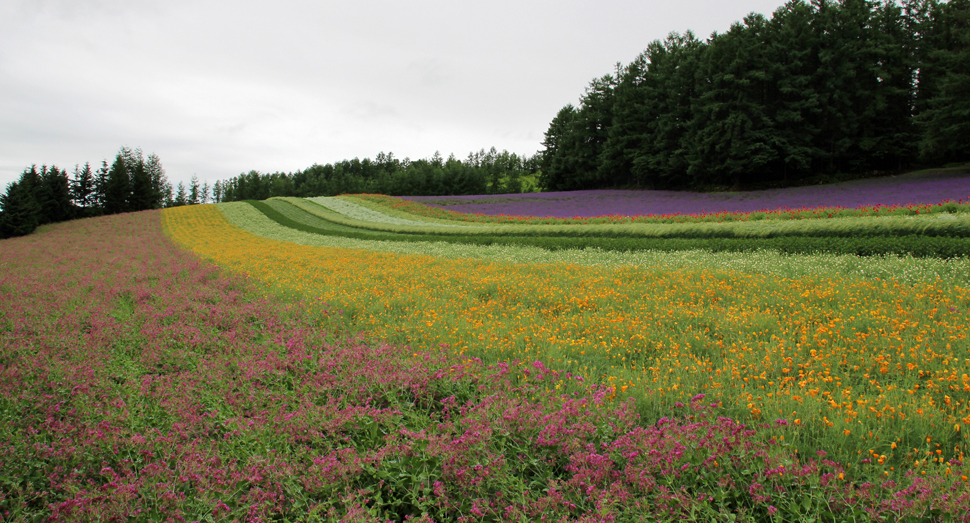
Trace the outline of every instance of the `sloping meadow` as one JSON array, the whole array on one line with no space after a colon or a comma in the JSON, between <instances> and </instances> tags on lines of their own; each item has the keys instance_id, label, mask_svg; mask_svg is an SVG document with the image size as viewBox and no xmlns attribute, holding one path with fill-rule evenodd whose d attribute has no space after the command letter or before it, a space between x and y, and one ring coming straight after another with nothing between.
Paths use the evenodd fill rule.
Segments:
<instances>
[{"instance_id":1,"label":"sloping meadow","mask_svg":"<svg viewBox=\"0 0 970 523\"><path fill-rule=\"evenodd\" d=\"M580 265L577 259L514 260L514 252L467 246L449 251L432 243L343 240L284 227L243 203L223 205L222 213L235 223L279 243L233 255L213 241L211 249L193 242L193 249L285 292L321 297L338 306L351 326L381 338L392 338L428 351L444 344L455 354L478 357L488 362L539 359L592 381L612 385L624 396L634 397L643 415L658 416L668 407L700 393L711 394L731 417L757 422L777 418L797 420L801 436L792 443L801 453L830 449L844 460L858 461L878 452L879 474L924 464L928 451L935 458L960 461L967 442L962 426L970 421L970 341L968 335L970 301L966 260L872 259L846 271L825 257L775 257L775 264L738 270L718 258L698 253L677 265L658 261L664 257L640 258L591 252Z\"/></svg>"},{"instance_id":2,"label":"sloping meadow","mask_svg":"<svg viewBox=\"0 0 970 523\"><path fill-rule=\"evenodd\" d=\"M895 259L854 265L849 257L686 252L682 255L462 245L353 237L361 228L328 220L305 226L342 233L329 235L284 226L250 204L187 207L68 222L0 246L0 519L13 521L405 521L634 521L679 519L773 521L897 519L970 521L970 490L962 463L968 410L968 294L963 259ZM266 207L296 216L289 208L269 202Z\"/></svg>"},{"instance_id":3,"label":"sloping meadow","mask_svg":"<svg viewBox=\"0 0 970 523\"><path fill-rule=\"evenodd\" d=\"M772 265L733 271L725 260L695 252L676 269L657 261L638 266L628 262L575 265L547 259L501 261L498 249L463 246L452 254L440 255L441 244L341 238L285 227L249 204L220 205L222 217L209 209L198 224L174 235L187 247L232 270L248 273L278 293L320 298L339 310L342 322L371 336L409 344L416 354L441 353L493 363L541 361L550 368L610 387L609 401L630 399L643 420L657 419L700 394L716 403L718 414L746 424L806 460L820 451L876 485L887 477L901 482L934 474L961 481L970 388L967 329L970 304L965 259L942 260L888 257L858 262L854 271L825 256L779 257L773 261L790 269ZM574 382L561 376L547 386L549 394L558 394ZM247 236L223 222L223 217L261 236ZM881 266L894 267L898 275L866 273ZM528 367L518 367L519 379L528 378ZM202 210L170 211L189 215Z\"/></svg>"}]
</instances>

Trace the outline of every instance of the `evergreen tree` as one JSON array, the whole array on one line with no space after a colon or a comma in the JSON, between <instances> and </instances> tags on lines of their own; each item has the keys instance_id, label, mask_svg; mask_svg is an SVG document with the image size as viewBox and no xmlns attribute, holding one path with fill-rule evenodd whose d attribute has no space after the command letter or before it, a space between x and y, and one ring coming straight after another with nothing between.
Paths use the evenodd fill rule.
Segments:
<instances>
[{"instance_id":1,"label":"evergreen tree","mask_svg":"<svg viewBox=\"0 0 970 523\"><path fill-rule=\"evenodd\" d=\"M190 180L190 184L187 204L194 205L199 203L200 189L198 177L194 173Z\"/></svg>"},{"instance_id":2,"label":"evergreen tree","mask_svg":"<svg viewBox=\"0 0 970 523\"><path fill-rule=\"evenodd\" d=\"M130 172L130 181L131 183L128 209L131 211L140 211L156 208L157 195L150 176L143 161L134 160L130 163L134 165Z\"/></svg>"},{"instance_id":3,"label":"evergreen tree","mask_svg":"<svg viewBox=\"0 0 970 523\"><path fill-rule=\"evenodd\" d=\"M163 198L163 207L168 208L175 206L175 192L171 185L168 185L165 194Z\"/></svg>"},{"instance_id":4,"label":"evergreen tree","mask_svg":"<svg viewBox=\"0 0 970 523\"><path fill-rule=\"evenodd\" d=\"M74 176L71 186L71 193L73 202L77 207L81 216L90 216L92 209L95 205L95 177L89 162L86 162L83 168L79 168L76 164L74 171Z\"/></svg>"},{"instance_id":5,"label":"evergreen tree","mask_svg":"<svg viewBox=\"0 0 970 523\"><path fill-rule=\"evenodd\" d=\"M767 22L761 15L750 15L743 23L735 23L729 32L712 38L701 65L704 84L703 91L699 92L695 109L693 147L691 152L689 173L694 183L728 184L734 187L763 176L777 156L773 123L768 113L766 94L770 83L764 38Z\"/></svg>"},{"instance_id":6,"label":"evergreen tree","mask_svg":"<svg viewBox=\"0 0 970 523\"><path fill-rule=\"evenodd\" d=\"M117 154L115 160L108 172L105 187L105 197L104 212L107 214L114 214L128 211L129 200L131 192L130 187L129 169L126 163L126 157L130 157L130 151L124 146L121 151Z\"/></svg>"},{"instance_id":7,"label":"evergreen tree","mask_svg":"<svg viewBox=\"0 0 970 523\"><path fill-rule=\"evenodd\" d=\"M558 113L549 126L542 144L546 148L542 153L540 184L544 189L554 191L563 189L569 186L567 178L573 169L572 145L575 140L574 135L574 123L577 117L577 109L571 104L566 104Z\"/></svg>"},{"instance_id":8,"label":"evergreen tree","mask_svg":"<svg viewBox=\"0 0 970 523\"><path fill-rule=\"evenodd\" d=\"M648 53L650 49L660 45L659 41L654 41L648 47L648 52L642 53L625 68L614 94L613 120L610 126L600 159L599 174L600 179L623 180L623 183L632 183L639 186L645 181L641 173L634 168L634 161L651 137L649 128L654 108L652 102L656 100L655 86L651 82L654 78L650 76L648 68L651 62Z\"/></svg>"},{"instance_id":9,"label":"evergreen tree","mask_svg":"<svg viewBox=\"0 0 970 523\"><path fill-rule=\"evenodd\" d=\"M33 166L23 172L19 180L8 185L6 192L0 196L0 238L6 238L26 235L32 233L40 223L41 209L34 196L34 188L38 182L36 181L37 175L36 170Z\"/></svg>"},{"instance_id":10,"label":"evergreen tree","mask_svg":"<svg viewBox=\"0 0 970 523\"><path fill-rule=\"evenodd\" d=\"M164 169L158 156L154 152L147 157L145 164L145 169L151 181L152 203L152 208L160 208L164 205L166 201L171 200L172 187L168 180Z\"/></svg>"},{"instance_id":11,"label":"evergreen tree","mask_svg":"<svg viewBox=\"0 0 970 523\"><path fill-rule=\"evenodd\" d=\"M94 214L104 214L107 201L108 177L110 170L106 160L103 160L102 165L95 174L95 188L93 196L95 209Z\"/></svg>"},{"instance_id":12,"label":"evergreen tree","mask_svg":"<svg viewBox=\"0 0 970 523\"><path fill-rule=\"evenodd\" d=\"M40 224L60 222L71 219L73 215L73 207L71 200L70 184L66 171L58 169L55 165L49 168L43 166L40 175L40 186L35 186L34 195L41 209Z\"/></svg>"},{"instance_id":13,"label":"evergreen tree","mask_svg":"<svg viewBox=\"0 0 970 523\"><path fill-rule=\"evenodd\" d=\"M929 58L936 66L937 76L931 80L937 82L917 119L923 129L923 136L919 144L921 157L926 161L953 162L970 160L970 0L951 0L947 3L935 5L932 12L932 33L935 46L929 52Z\"/></svg>"},{"instance_id":14,"label":"evergreen tree","mask_svg":"<svg viewBox=\"0 0 970 523\"><path fill-rule=\"evenodd\" d=\"M664 41L662 50L655 50L649 68L650 76L654 78L657 99L651 108L651 120L648 127L650 139L643 144L634 161L634 168L641 178L647 178L650 184L663 187L674 186L683 186L689 183L687 175L695 129L692 125L695 108L701 87L698 83L704 58L709 49L709 45L698 41L692 32L681 34L673 33Z\"/></svg>"},{"instance_id":15,"label":"evergreen tree","mask_svg":"<svg viewBox=\"0 0 970 523\"><path fill-rule=\"evenodd\" d=\"M904 22L909 39L910 48L909 52L914 75L913 81L914 87L912 103L912 113L916 122L920 124L925 118L922 114L927 111L931 102L939 93L939 85L946 72L936 61L938 50L945 45L946 31L942 31L944 24L940 23L941 13L940 3L936 0L903 0Z\"/></svg>"},{"instance_id":16,"label":"evergreen tree","mask_svg":"<svg viewBox=\"0 0 970 523\"><path fill-rule=\"evenodd\" d=\"M600 177L599 163L609 136L609 128L612 123L615 90L619 77L609 75L595 80L587 87L578 112L574 120L570 153L573 160L573 168L568 174L568 188L573 189L591 188L604 185L610 181Z\"/></svg>"},{"instance_id":17,"label":"evergreen tree","mask_svg":"<svg viewBox=\"0 0 970 523\"><path fill-rule=\"evenodd\" d=\"M816 144L819 139L820 97L813 82L813 77L818 68L818 45L817 36L812 27L814 16L812 7L800 0L791 0L775 12L767 29L770 33L767 49L769 74L773 81L769 112L772 118L778 155L775 177L787 181L812 174L813 167L824 155Z\"/></svg>"},{"instance_id":18,"label":"evergreen tree","mask_svg":"<svg viewBox=\"0 0 970 523\"><path fill-rule=\"evenodd\" d=\"M180 181L177 187L177 189L173 203L173 206L183 206L189 203L184 183Z\"/></svg>"},{"instance_id":19,"label":"evergreen tree","mask_svg":"<svg viewBox=\"0 0 970 523\"><path fill-rule=\"evenodd\" d=\"M898 171L916 157L918 134L913 118L913 101L914 97L913 80L916 73L913 60L914 36L909 33L903 11L893 2L887 2L881 5L873 5L867 28L869 34L867 51L868 71L867 89L862 93L863 119L859 142L860 155L865 159L865 165L859 167L875 170L891 170Z\"/></svg>"}]
</instances>

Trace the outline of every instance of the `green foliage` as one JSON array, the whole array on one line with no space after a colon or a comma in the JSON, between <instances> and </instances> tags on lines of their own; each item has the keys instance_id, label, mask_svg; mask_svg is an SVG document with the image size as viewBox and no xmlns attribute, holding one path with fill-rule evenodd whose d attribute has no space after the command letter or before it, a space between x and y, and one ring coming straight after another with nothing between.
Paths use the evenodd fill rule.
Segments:
<instances>
[{"instance_id":1,"label":"green foliage","mask_svg":"<svg viewBox=\"0 0 970 523\"><path fill-rule=\"evenodd\" d=\"M355 159L322 165L316 164L304 170L293 173L277 172L265 175L254 170L220 182L217 196L213 194L216 201L225 202L249 200L263 200L273 197L296 196L330 196L347 193L379 193L393 195L446 195L516 193L530 191L535 188L534 179L539 173L538 158L521 157L507 151L498 151L494 148L471 153L463 162L452 155L445 159L437 153L430 159L397 159L390 153L379 153L375 159Z\"/></svg>"},{"instance_id":2,"label":"green foliage","mask_svg":"<svg viewBox=\"0 0 970 523\"><path fill-rule=\"evenodd\" d=\"M40 225L68 220L74 217L75 211L71 197L72 193L66 171L59 169L55 166L48 168L45 164L38 173L35 165L25 169L18 181L9 185L5 194L0 196L0 238L4 238L29 234Z\"/></svg>"},{"instance_id":3,"label":"green foliage","mask_svg":"<svg viewBox=\"0 0 970 523\"><path fill-rule=\"evenodd\" d=\"M133 211L138 211L156 208L156 195L153 189L151 175L147 172L144 162L139 155L131 170L131 193L129 197L129 208Z\"/></svg>"},{"instance_id":4,"label":"green foliage","mask_svg":"<svg viewBox=\"0 0 970 523\"><path fill-rule=\"evenodd\" d=\"M970 3L966 0L952 0L937 7L935 14L924 26L931 33L924 38L934 43L923 51L935 66L928 71L931 81L932 94L927 96L918 120L925 132L920 143L920 154L925 160L942 162L963 161L970 157L970 84Z\"/></svg>"},{"instance_id":5,"label":"green foliage","mask_svg":"<svg viewBox=\"0 0 970 523\"><path fill-rule=\"evenodd\" d=\"M131 151L124 146L116 157L107 176L105 195L105 214L112 214L129 211L130 183L131 183L126 159L127 153Z\"/></svg>"},{"instance_id":6,"label":"green foliage","mask_svg":"<svg viewBox=\"0 0 970 523\"><path fill-rule=\"evenodd\" d=\"M40 173L40 188L35 190L35 196L41 209L41 224L51 223L63 221L73 218L73 211L69 183L66 172L54 166L49 167L43 166Z\"/></svg>"},{"instance_id":7,"label":"green foliage","mask_svg":"<svg viewBox=\"0 0 970 523\"><path fill-rule=\"evenodd\" d=\"M26 176L22 176L20 181L12 183L7 187L6 193L0 196L0 238L6 238L25 235L33 232L39 224L40 218L40 208L36 201Z\"/></svg>"},{"instance_id":8,"label":"green foliage","mask_svg":"<svg viewBox=\"0 0 970 523\"><path fill-rule=\"evenodd\" d=\"M82 169L75 165L73 180L71 182L71 197L78 210L78 215L82 217L92 215L92 208L95 207L96 189L96 179L89 163L86 163Z\"/></svg>"},{"instance_id":9,"label":"green foliage","mask_svg":"<svg viewBox=\"0 0 970 523\"><path fill-rule=\"evenodd\" d=\"M754 13L701 43L690 33L672 33L666 40L650 42L644 52L614 76L593 80L577 106L567 105L550 122L542 153L542 187L547 190L633 186L660 188L755 186L768 183L792 183L822 174L898 171L918 160L941 163L970 160L970 68L970 4L967 0L906 2L903 9L893 1L843 0L789 1L768 18Z\"/></svg>"}]
</instances>

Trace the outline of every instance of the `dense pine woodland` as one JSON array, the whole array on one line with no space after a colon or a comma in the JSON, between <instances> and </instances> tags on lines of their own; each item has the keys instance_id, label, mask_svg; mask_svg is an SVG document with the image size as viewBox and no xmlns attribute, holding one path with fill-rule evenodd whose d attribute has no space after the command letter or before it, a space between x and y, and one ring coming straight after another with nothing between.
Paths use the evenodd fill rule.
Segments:
<instances>
[{"instance_id":1,"label":"dense pine woodland","mask_svg":"<svg viewBox=\"0 0 970 523\"><path fill-rule=\"evenodd\" d=\"M541 185L550 191L625 186L656 188L742 187L769 182L790 182L826 173L893 172L916 163L939 165L970 160L970 0L906 0L901 3L860 0L792 0L769 18L755 13L703 42L690 32L670 35L663 41L654 41L632 63L590 83L577 106L565 105L553 119L546 134L541 159Z\"/></svg>"},{"instance_id":2,"label":"dense pine woodland","mask_svg":"<svg viewBox=\"0 0 970 523\"><path fill-rule=\"evenodd\" d=\"M105 160L95 172L89 163L74 168L73 176L69 177L66 170L53 166L31 166L25 169L18 180L8 185L4 194L0 194L0 239L29 234L41 225L78 218L191 204L205 203L210 200L208 184L199 185L198 177L193 176L189 188L180 182L175 190L170 185L158 155L152 154L145 158L141 149L122 147L111 165Z\"/></svg>"},{"instance_id":3,"label":"dense pine woodland","mask_svg":"<svg viewBox=\"0 0 970 523\"><path fill-rule=\"evenodd\" d=\"M330 196L346 193L376 193L400 196L407 195L451 195L516 193L536 189L533 181L538 170L539 156L523 157L504 150L500 152L493 148L469 154L464 161L452 155L445 160L438 152L432 158L416 160L395 158L392 153L381 153L373 160L367 158L346 160L332 164L314 165L304 170L290 173L261 174L255 170L217 184L214 189L220 201L258 200L276 196Z\"/></svg>"}]
</instances>

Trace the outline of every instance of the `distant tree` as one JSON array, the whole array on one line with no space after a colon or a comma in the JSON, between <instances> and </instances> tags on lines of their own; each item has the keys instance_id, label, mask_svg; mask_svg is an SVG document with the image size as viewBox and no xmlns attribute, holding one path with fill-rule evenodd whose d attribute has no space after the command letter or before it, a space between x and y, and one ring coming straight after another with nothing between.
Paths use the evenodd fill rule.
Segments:
<instances>
[{"instance_id":1,"label":"distant tree","mask_svg":"<svg viewBox=\"0 0 970 523\"><path fill-rule=\"evenodd\" d=\"M573 163L564 188L575 189L592 188L610 182L600 177L599 165L609 134L609 128L612 123L615 94L618 77L608 75L592 81L581 99L580 107L573 122L573 129L569 152Z\"/></svg>"},{"instance_id":2,"label":"distant tree","mask_svg":"<svg viewBox=\"0 0 970 523\"><path fill-rule=\"evenodd\" d=\"M34 189L37 177L36 168L33 166L24 171L19 180L8 185L6 192L0 196L0 238L7 238L29 234L35 230L40 223L41 209L34 196Z\"/></svg>"},{"instance_id":3,"label":"distant tree","mask_svg":"<svg viewBox=\"0 0 970 523\"><path fill-rule=\"evenodd\" d=\"M187 204L194 205L199 203L200 193L200 187L198 177L194 174L193 174L190 181L190 185L188 199Z\"/></svg>"},{"instance_id":4,"label":"distant tree","mask_svg":"<svg viewBox=\"0 0 970 523\"><path fill-rule=\"evenodd\" d=\"M621 184L654 187L682 186L687 184L686 178L691 148L693 111L697 96L697 78L701 58L707 47L689 31L683 34L672 33L662 42L658 40L650 43L644 52L626 67L615 90L613 116L600 159L599 178Z\"/></svg>"},{"instance_id":5,"label":"distant tree","mask_svg":"<svg viewBox=\"0 0 970 523\"><path fill-rule=\"evenodd\" d=\"M574 123L577 118L578 110L571 104L567 104L557 114L550 124L542 144L545 148L542 154L540 183L545 190L558 190L568 187L569 183L567 179L574 168L572 152L574 139Z\"/></svg>"},{"instance_id":6,"label":"distant tree","mask_svg":"<svg viewBox=\"0 0 970 523\"><path fill-rule=\"evenodd\" d=\"M160 208L164 205L166 201L171 199L172 188L169 182L164 169L158 156L154 152L147 157L145 164L145 169L151 182L152 202L152 208Z\"/></svg>"},{"instance_id":7,"label":"distant tree","mask_svg":"<svg viewBox=\"0 0 970 523\"><path fill-rule=\"evenodd\" d=\"M177 187L177 191L175 193L175 197L173 202L173 206L183 206L188 204L189 200L184 183L180 181Z\"/></svg>"},{"instance_id":8,"label":"distant tree","mask_svg":"<svg viewBox=\"0 0 970 523\"><path fill-rule=\"evenodd\" d=\"M85 162L83 169L76 165L74 171L71 186L71 192L72 200L79 210L80 216L90 216L92 209L95 205L95 186L96 182L95 177L89 162Z\"/></svg>"},{"instance_id":9,"label":"distant tree","mask_svg":"<svg viewBox=\"0 0 970 523\"><path fill-rule=\"evenodd\" d=\"M223 192L222 185L221 181L217 180L213 185L212 191L213 201L215 203L220 203L222 200Z\"/></svg>"},{"instance_id":10,"label":"distant tree","mask_svg":"<svg viewBox=\"0 0 970 523\"><path fill-rule=\"evenodd\" d=\"M129 211L141 211L155 208L157 196L155 190L152 185L152 181L144 162L135 160L131 162L134 166L130 171L131 189L129 200Z\"/></svg>"},{"instance_id":11,"label":"distant tree","mask_svg":"<svg viewBox=\"0 0 970 523\"><path fill-rule=\"evenodd\" d=\"M101 214L105 212L104 210L107 203L108 177L110 170L106 160L103 160L102 165L97 171L95 177L95 187L93 197L93 201L96 214Z\"/></svg>"},{"instance_id":12,"label":"distant tree","mask_svg":"<svg viewBox=\"0 0 970 523\"><path fill-rule=\"evenodd\" d=\"M765 172L777 157L773 127L765 98L770 82L766 71L769 65L764 54L766 48L764 38L767 22L762 15L751 15L742 23L735 23L727 33L713 37L703 57L701 70L704 86L698 93L695 108L693 147L690 156L689 174L693 183L727 184L737 187L742 183Z\"/></svg>"},{"instance_id":13,"label":"distant tree","mask_svg":"<svg viewBox=\"0 0 970 523\"><path fill-rule=\"evenodd\" d=\"M925 161L953 162L970 160L970 0L950 0L949 2L936 4L930 8L930 20L926 23L928 44L924 52L934 67L921 75L920 80L929 84L925 89L922 110L916 119L924 131L919 147L921 156Z\"/></svg>"},{"instance_id":14,"label":"distant tree","mask_svg":"<svg viewBox=\"0 0 970 523\"><path fill-rule=\"evenodd\" d=\"M859 141L859 155L865 159L860 169L887 171L891 170L900 171L902 167L916 158L918 153L919 131L913 118L914 110L914 79L917 73L913 57L916 37L910 33L902 9L894 2L885 2L873 7L867 23L868 44L865 49L869 65L862 70L870 77L862 94L863 116Z\"/></svg>"},{"instance_id":15,"label":"distant tree","mask_svg":"<svg viewBox=\"0 0 970 523\"><path fill-rule=\"evenodd\" d=\"M163 200L163 208L170 208L175 206L175 200L176 196L175 194L175 190L169 185Z\"/></svg>"},{"instance_id":16,"label":"distant tree","mask_svg":"<svg viewBox=\"0 0 970 523\"><path fill-rule=\"evenodd\" d=\"M294 189L292 181L290 177L284 173L274 173L269 176L269 197L282 196L294 196Z\"/></svg>"},{"instance_id":17,"label":"distant tree","mask_svg":"<svg viewBox=\"0 0 970 523\"><path fill-rule=\"evenodd\" d=\"M55 165L49 168L43 166L40 175L40 186L35 186L34 194L41 210L41 224L60 222L73 218L73 206L71 202L70 184L66 171L58 169Z\"/></svg>"},{"instance_id":18,"label":"distant tree","mask_svg":"<svg viewBox=\"0 0 970 523\"><path fill-rule=\"evenodd\" d=\"M801 1L790 1L775 12L766 31L770 33L765 51L768 57L767 73L772 79L771 96L768 102L768 112L772 119L778 157L775 167L776 178L779 170L783 181L809 175L825 154L817 145L819 138L820 95L815 88L813 77L818 68L818 36L812 27L814 14L811 6Z\"/></svg>"},{"instance_id":19,"label":"distant tree","mask_svg":"<svg viewBox=\"0 0 970 523\"><path fill-rule=\"evenodd\" d=\"M126 157L130 157L130 151L127 147L123 147L116 157L107 175L105 190L105 201L104 210L106 214L114 214L128 211L129 197L131 193L130 184L129 170L126 164Z\"/></svg>"},{"instance_id":20,"label":"distant tree","mask_svg":"<svg viewBox=\"0 0 970 523\"><path fill-rule=\"evenodd\" d=\"M210 198L210 187L207 181L202 186L200 192L200 199L199 203L204 204L208 203Z\"/></svg>"}]
</instances>

